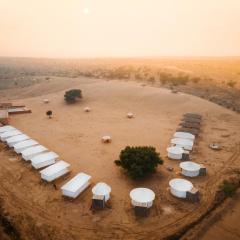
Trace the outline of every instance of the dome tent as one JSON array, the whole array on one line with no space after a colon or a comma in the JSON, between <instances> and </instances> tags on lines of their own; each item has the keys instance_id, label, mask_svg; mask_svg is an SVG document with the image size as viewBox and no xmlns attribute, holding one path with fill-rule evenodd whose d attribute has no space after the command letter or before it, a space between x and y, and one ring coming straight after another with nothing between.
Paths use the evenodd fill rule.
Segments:
<instances>
[{"instance_id":1,"label":"dome tent","mask_svg":"<svg viewBox=\"0 0 240 240\"><path fill-rule=\"evenodd\" d=\"M183 148L179 147L178 147L174 146L176 147L171 147L167 148L168 156L170 159L181 160L182 158L182 156L184 152Z\"/></svg>"},{"instance_id":2,"label":"dome tent","mask_svg":"<svg viewBox=\"0 0 240 240\"><path fill-rule=\"evenodd\" d=\"M130 193L131 202L133 206L139 207L143 207L148 208L152 207L153 201L155 198L155 193L151 190L147 188L134 188Z\"/></svg>"},{"instance_id":3,"label":"dome tent","mask_svg":"<svg viewBox=\"0 0 240 240\"><path fill-rule=\"evenodd\" d=\"M180 167L182 170L182 174L185 176L190 177L194 177L199 176L200 171L201 167L200 165L194 162L190 161L188 161L180 163Z\"/></svg>"},{"instance_id":4,"label":"dome tent","mask_svg":"<svg viewBox=\"0 0 240 240\"><path fill-rule=\"evenodd\" d=\"M174 179L173 179L169 182L170 190L172 194L173 195L179 198L186 198L187 196L187 192L192 190L193 186L193 184L189 181L184 179L176 178Z\"/></svg>"}]
</instances>

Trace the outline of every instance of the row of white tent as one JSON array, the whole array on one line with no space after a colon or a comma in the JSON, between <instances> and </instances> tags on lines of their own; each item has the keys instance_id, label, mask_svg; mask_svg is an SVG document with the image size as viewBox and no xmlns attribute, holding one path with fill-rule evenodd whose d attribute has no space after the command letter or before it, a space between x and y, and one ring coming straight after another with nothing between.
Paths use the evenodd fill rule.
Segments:
<instances>
[{"instance_id":1,"label":"row of white tent","mask_svg":"<svg viewBox=\"0 0 240 240\"><path fill-rule=\"evenodd\" d=\"M70 164L64 161L60 160L58 154L49 150L17 129L9 125L5 125L7 126L0 127L0 138L2 142L6 142L9 147L14 148L14 150L17 154L21 154L22 158L26 161L30 161L32 165L35 169L44 169L40 171L41 177L44 181L51 182L55 180L69 172ZM80 172L69 181L61 187L61 190L63 195L71 198L75 198L89 186L90 182L91 176L87 174ZM111 188L107 184L100 182L92 188L92 192L94 197L96 197L104 195L106 202L110 197Z\"/></svg>"}]
</instances>

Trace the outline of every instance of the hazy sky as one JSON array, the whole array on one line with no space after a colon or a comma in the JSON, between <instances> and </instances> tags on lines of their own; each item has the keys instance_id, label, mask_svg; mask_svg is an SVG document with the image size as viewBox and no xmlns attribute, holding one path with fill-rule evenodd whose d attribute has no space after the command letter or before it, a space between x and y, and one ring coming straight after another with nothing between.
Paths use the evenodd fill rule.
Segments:
<instances>
[{"instance_id":1,"label":"hazy sky","mask_svg":"<svg viewBox=\"0 0 240 240\"><path fill-rule=\"evenodd\" d=\"M97 57L154 56L240 56L240 0L0 0L0 56L22 56L45 57Z\"/></svg>"}]
</instances>

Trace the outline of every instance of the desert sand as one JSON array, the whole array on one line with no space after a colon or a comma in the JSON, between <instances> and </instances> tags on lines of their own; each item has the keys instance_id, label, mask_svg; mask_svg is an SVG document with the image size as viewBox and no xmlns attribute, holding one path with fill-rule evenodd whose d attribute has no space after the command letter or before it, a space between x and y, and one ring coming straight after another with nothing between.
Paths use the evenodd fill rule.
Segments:
<instances>
[{"instance_id":1,"label":"desert sand","mask_svg":"<svg viewBox=\"0 0 240 240\"><path fill-rule=\"evenodd\" d=\"M10 98L15 98L14 103L25 104L32 109L32 114L12 116L10 123L14 126L38 141L43 145L59 154L61 159L71 164L71 174L56 181L57 191L52 184L47 184L40 181L40 174L24 161L1 143L0 160L0 195L5 210L20 233L23 239L130 239L165 239L195 220L208 209L222 180L239 166L240 157L240 115L208 101L182 93L174 94L170 90L143 85L135 82L107 81L81 77L72 79L59 77L51 79L49 83L41 83L21 89L10 89L1 94L1 101ZM167 159L166 150L182 116L185 112L197 112L203 115L203 121L202 130L193 153L193 160L206 166L208 171L207 176L191 179L192 183L201 191L201 202L193 204L177 199L169 194L168 181L175 177L180 177L179 162ZM150 145L155 147L164 160L164 165L159 167L157 173L146 179L139 181L131 181L114 163L122 149L128 145L132 146L141 145ZM94 213L90 210L91 200L91 186L74 201L63 199L59 188L77 173L83 171L92 176L92 186L99 181L104 181L112 187L110 208ZM148 187L156 193L156 198L149 217L145 219L136 219L130 204L129 193L132 188L141 186ZM65 90L75 87L82 89L84 98L76 104L70 105L65 103L63 97ZM207 146L213 142L219 142L224 148L220 151L213 151ZM101 137L106 134L112 136L112 144L102 144ZM49 120L45 114L47 110L53 110L53 118ZM131 119L126 118L127 112L133 112L135 117ZM43 98L49 98L50 104L43 104ZM168 166L175 167L173 172L166 171ZM91 112L87 113L83 109L89 105ZM192 235L192 239L197 239L196 236Z\"/></svg>"}]
</instances>

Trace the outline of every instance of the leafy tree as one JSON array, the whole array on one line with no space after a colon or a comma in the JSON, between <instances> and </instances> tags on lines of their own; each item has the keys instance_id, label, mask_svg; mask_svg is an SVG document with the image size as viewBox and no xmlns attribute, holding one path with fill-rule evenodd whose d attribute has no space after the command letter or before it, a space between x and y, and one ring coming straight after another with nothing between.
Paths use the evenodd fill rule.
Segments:
<instances>
[{"instance_id":1,"label":"leafy tree","mask_svg":"<svg viewBox=\"0 0 240 240\"><path fill-rule=\"evenodd\" d=\"M46 115L50 118L52 118L52 114L54 113L50 110L49 109L46 113Z\"/></svg>"},{"instance_id":2,"label":"leafy tree","mask_svg":"<svg viewBox=\"0 0 240 240\"><path fill-rule=\"evenodd\" d=\"M146 146L142 147L131 147L127 146L124 150L121 151L119 158L119 160L116 160L115 163L118 166L120 166L127 171L128 174L131 178L136 179L145 177L147 174L155 172L158 165L159 164L163 164L163 160L160 157L159 153L157 153L155 148Z\"/></svg>"},{"instance_id":3,"label":"leafy tree","mask_svg":"<svg viewBox=\"0 0 240 240\"><path fill-rule=\"evenodd\" d=\"M66 91L64 97L66 102L71 103L77 102L76 101L77 97L78 99L82 98L82 93L80 89L71 89L73 90Z\"/></svg>"}]
</instances>

